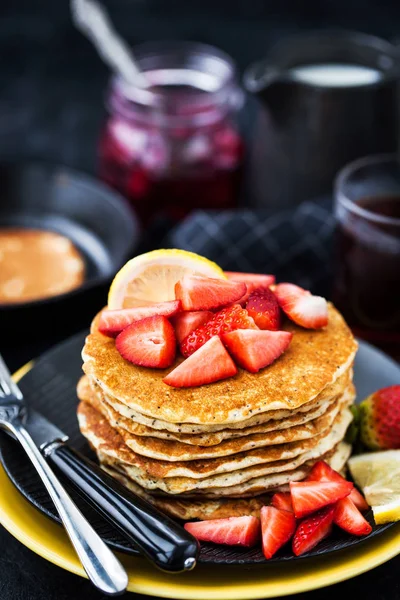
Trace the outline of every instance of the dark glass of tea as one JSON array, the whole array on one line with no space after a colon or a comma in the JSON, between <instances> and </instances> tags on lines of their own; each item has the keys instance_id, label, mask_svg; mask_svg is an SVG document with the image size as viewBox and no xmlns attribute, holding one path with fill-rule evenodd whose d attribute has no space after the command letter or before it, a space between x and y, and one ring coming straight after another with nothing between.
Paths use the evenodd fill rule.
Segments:
<instances>
[{"instance_id":1,"label":"dark glass of tea","mask_svg":"<svg viewBox=\"0 0 400 600\"><path fill-rule=\"evenodd\" d=\"M335 274L333 294L333 301L341 312L356 335L367 340L400 359L400 161L395 155L376 155L357 160L345 167L337 176L335 187L335 211L337 222L335 257Z\"/></svg>"}]
</instances>

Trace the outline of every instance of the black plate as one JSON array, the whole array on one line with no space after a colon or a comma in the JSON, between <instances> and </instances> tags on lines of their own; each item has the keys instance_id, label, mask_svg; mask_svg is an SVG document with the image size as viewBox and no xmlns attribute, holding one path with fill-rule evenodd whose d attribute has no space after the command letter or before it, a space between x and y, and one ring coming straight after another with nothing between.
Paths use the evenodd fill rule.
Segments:
<instances>
[{"instance_id":1,"label":"black plate","mask_svg":"<svg viewBox=\"0 0 400 600\"><path fill-rule=\"evenodd\" d=\"M50 323L57 320L58 330L65 321L65 314L75 313L82 320L76 331L90 321L98 289L104 286L104 299L110 282L114 275L132 254L137 246L140 238L139 227L136 217L121 196L101 182L85 174L62 166L45 163L22 163L18 164L0 164L1 197L0 202L0 227L22 227L52 230L68 237L80 251L85 261L86 275L83 285L67 293L44 299L20 304L0 305L0 331L3 342L5 334L13 336L16 321L20 331L27 333L43 332L43 323Z\"/></svg>"},{"instance_id":2,"label":"black plate","mask_svg":"<svg viewBox=\"0 0 400 600\"><path fill-rule=\"evenodd\" d=\"M70 445L92 459L94 455L79 431L76 416L77 399L75 390L77 381L81 375L81 351L86 333L81 333L55 347L38 360L32 370L21 380L20 385L28 403L65 431L70 437ZM24 497L42 512L52 519L59 522L52 503L43 485L19 445L4 432L0 432L0 451L4 467L9 477ZM379 388L400 382L400 367L385 355L367 344L361 342L355 365L355 381L360 399ZM265 562L260 549L246 549L208 544L203 544L200 558L202 563L229 564L255 564ZM71 495L87 516L99 533L112 548L126 553L137 554L136 550L123 536L83 502L79 496L71 490ZM314 557L353 546L381 533L392 525L374 526L373 532L365 538L351 536L337 529L329 539L323 541L312 551L299 558ZM292 553L288 546L268 563L298 560ZM373 523L371 512L366 517Z\"/></svg>"}]
</instances>

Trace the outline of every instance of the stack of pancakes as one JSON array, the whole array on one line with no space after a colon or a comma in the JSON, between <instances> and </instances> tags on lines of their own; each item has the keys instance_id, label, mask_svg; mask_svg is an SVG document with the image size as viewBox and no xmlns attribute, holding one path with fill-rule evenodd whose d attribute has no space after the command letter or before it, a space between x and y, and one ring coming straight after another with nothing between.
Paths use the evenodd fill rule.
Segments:
<instances>
[{"instance_id":1,"label":"stack of pancakes","mask_svg":"<svg viewBox=\"0 0 400 600\"><path fill-rule=\"evenodd\" d=\"M78 413L80 429L96 452L103 468L128 487L166 512L184 519L206 519L257 513L273 491L285 488L289 482L303 479L316 461L324 458L338 471L344 467L351 449L343 440L352 417L349 407L356 397L352 379L352 367L357 345L341 315L330 304L328 326L322 330L307 330L286 321L284 329L294 333L290 348L273 364L254 375L240 369L236 376L213 384L192 388L172 388L162 382L167 371L138 367L124 360L115 348L115 341L99 333L95 319L83 350L84 374L78 385L79 406Z\"/></svg>"}]
</instances>

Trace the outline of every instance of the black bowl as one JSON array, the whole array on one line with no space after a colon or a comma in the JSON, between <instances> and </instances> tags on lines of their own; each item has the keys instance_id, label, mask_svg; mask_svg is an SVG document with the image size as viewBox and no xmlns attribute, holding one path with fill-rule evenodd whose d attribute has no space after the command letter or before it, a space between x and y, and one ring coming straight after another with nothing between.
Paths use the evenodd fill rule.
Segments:
<instances>
[{"instance_id":1,"label":"black bowl","mask_svg":"<svg viewBox=\"0 0 400 600\"><path fill-rule=\"evenodd\" d=\"M86 272L85 282L78 288L60 295L26 303L7 305L0 305L0 332L2 336L15 333L16 328L26 336L44 334L50 330L70 332L88 325L96 310L106 303L107 289L114 275L134 252L140 237L138 222L127 202L118 194L96 179L63 166L39 163L0 164L1 193L0 198L0 227L22 227L52 230L69 238L80 251L85 260Z\"/></svg>"}]
</instances>

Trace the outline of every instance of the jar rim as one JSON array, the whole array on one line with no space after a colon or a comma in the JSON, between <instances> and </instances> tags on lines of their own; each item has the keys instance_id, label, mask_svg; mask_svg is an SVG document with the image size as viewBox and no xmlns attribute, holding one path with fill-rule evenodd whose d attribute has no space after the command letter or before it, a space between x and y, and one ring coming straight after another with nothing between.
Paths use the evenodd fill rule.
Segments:
<instances>
[{"instance_id":1,"label":"jar rim","mask_svg":"<svg viewBox=\"0 0 400 600\"><path fill-rule=\"evenodd\" d=\"M171 125L175 122L193 121L195 117L197 124L216 121L215 109L228 111L238 109L243 104L244 96L239 84L236 65L230 56L216 47L196 42L180 42L164 41L162 42L147 42L133 47L133 53L144 74L148 73L152 80L152 85L147 88L127 84L119 75L112 76L109 100L109 108L123 114L127 118L132 117L134 113L141 113L141 117L153 120L157 116L159 124ZM190 91L190 114L175 114L179 107L179 99L183 87Z\"/></svg>"}]
</instances>

